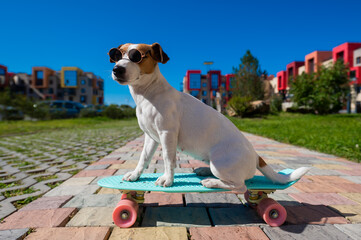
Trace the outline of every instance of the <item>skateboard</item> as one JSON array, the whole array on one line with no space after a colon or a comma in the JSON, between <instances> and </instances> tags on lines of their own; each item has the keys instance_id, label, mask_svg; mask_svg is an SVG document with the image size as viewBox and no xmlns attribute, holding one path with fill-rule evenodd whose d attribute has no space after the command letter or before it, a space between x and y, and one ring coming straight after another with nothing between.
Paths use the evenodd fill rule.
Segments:
<instances>
[{"instance_id":1,"label":"skateboard","mask_svg":"<svg viewBox=\"0 0 361 240\"><path fill-rule=\"evenodd\" d=\"M99 186L107 188L121 189L121 199L115 208L112 215L114 223L121 228L129 228L136 222L138 209L138 204L144 202L144 193L147 191L152 191L172 193L183 193L196 192L200 193L213 192L220 192L231 191L226 189L212 188L206 188L199 181L210 177L198 176L194 173L175 173L174 178L174 184L170 187L155 186L155 181L164 173L150 173L148 174L142 174L138 180L134 182L122 181L122 175L103 178L98 181ZM285 208L273 199L267 196L277 190L283 190L293 185L296 181L290 182L286 184L275 184L270 180L263 176L254 176L253 178L245 181L248 190L244 195L245 199L250 207L256 209L258 213L268 225L275 227L280 226L284 223L287 217L287 213ZM279 172L281 174L288 174L294 171L293 169L286 169Z\"/></svg>"}]
</instances>

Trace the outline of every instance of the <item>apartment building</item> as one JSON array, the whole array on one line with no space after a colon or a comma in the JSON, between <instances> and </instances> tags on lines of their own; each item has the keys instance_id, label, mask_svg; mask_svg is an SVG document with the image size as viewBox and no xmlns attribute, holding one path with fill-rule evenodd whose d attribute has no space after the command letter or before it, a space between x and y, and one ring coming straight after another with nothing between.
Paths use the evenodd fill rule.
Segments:
<instances>
[{"instance_id":1,"label":"apartment building","mask_svg":"<svg viewBox=\"0 0 361 240\"><path fill-rule=\"evenodd\" d=\"M211 106L217 105L219 103L221 106L222 110L224 110L225 106L229 100L232 96L232 83L234 76L233 74L222 75L220 70L210 70L207 74L203 75L200 70L188 70L185 75L183 79L183 92L187 93L202 101L204 103Z\"/></svg>"},{"instance_id":2,"label":"apartment building","mask_svg":"<svg viewBox=\"0 0 361 240\"><path fill-rule=\"evenodd\" d=\"M84 72L80 69L76 67L62 67L61 71L56 71L46 67L33 67L31 75L25 73L9 74L6 67L0 65L0 89L4 89L5 87L9 87L11 91L21 94L23 94L30 98L37 100L68 100L78 102L87 105L92 104L96 105L100 104L104 104L104 80L90 72Z\"/></svg>"},{"instance_id":3,"label":"apartment building","mask_svg":"<svg viewBox=\"0 0 361 240\"><path fill-rule=\"evenodd\" d=\"M287 65L285 71L279 71L276 77L272 81L275 85L277 82L277 92L280 94L287 95L289 88L290 80L295 78L303 73L312 73L317 72L319 66L323 66L328 67L332 66L337 60L341 60L348 66L350 70L349 75L350 79L351 101L351 109L354 111L356 107L356 97L360 94L361 90L361 43L353 43L347 42L333 48L332 51L315 51L310 53L305 56L305 62L292 62Z\"/></svg>"}]
</instances>

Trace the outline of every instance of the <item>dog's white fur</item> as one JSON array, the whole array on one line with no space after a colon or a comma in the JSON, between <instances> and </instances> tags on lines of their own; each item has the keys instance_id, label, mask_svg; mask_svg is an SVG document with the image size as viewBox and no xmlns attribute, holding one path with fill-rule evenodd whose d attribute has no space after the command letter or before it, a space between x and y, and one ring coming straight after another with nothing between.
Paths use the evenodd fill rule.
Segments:
<instances>
[{"instance_id":1,"label":"dog's white fur","mask_svg":"<svg viewBox=\"0 0 361 240\"><path fill-rule=\"evenodd\" d=\"M220 188L236 190L246 192L245 180L252 178L257 168L266 176L275 182L284 183L295 180L301 177L307 172L309 168L300 168L289 175L282 175L275 172L272 168L265 164L260 164L260 159L251 144L235 126L223 115L190 95L178 91L169 84L161 73L157 63L152 73L143 75L139 64L131 62L126 55L115 64L126 69L125 78L131 94L136 104L136 112L140 128L144 131L145 135L144 147L137 166L135 170L124 175L124 180L131 181L137 180L148 165L159 143L162 147L165 169L164 175L157 179L156 185L167 187L173 185L174 169L176 165L176 153L177 149L198 159L209 163L211 173L218 179L210 178L201 181L204 186L210 188ZM197 174L209 174L208 170L200 169ZM130 45L127 49L137 48L138 45ZM117 77L113 74L113 79L117 81Z\"/></svg>"}]
</instances>

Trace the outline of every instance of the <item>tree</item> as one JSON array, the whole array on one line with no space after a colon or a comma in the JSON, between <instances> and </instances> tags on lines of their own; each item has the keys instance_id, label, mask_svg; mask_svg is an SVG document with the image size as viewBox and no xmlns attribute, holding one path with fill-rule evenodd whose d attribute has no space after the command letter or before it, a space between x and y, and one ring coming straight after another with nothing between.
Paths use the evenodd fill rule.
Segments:
<instances>
[{"instance_id":1,"label":"tree","mask_svg":"<svg viewBox=\"0 0 361 240\"><path fill-rule=\"evenodd\" d=\"M308 74L303 74L297 77L291 85L290 91L293 95L293 101L297 103L298 106L305 106L313 109L316 113L321 114L335 113L341 110L349 89L348 81L349 82L348 72L350 68L341 61L336 61L332 67L328 68L321 65L316 73Z\"/></svg>"},{"instance_id":2,"label":"tree","mask_svg":"<svg viewBox=\"0 0 361 240\"><path fill-rule=\"evenodd\" d=\"M247 50L244 56L240 59L241 61L238 68L233 68L235 76L233 80L232 85L234 88L233 95L237 95L243 97L247 97L253 100L264 100L264 92L263 79L267 76L267 72L261 70L258 59L251 54L250 50Z\"/></svg>"}]
</instances>

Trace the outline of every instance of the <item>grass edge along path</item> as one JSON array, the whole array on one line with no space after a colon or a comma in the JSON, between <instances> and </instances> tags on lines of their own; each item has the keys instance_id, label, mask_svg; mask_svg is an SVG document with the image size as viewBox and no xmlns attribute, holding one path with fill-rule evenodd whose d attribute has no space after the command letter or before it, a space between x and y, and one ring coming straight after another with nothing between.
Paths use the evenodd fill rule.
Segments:
<instances>
[{"instance_id":1,"label":"grass edge along path","mask_svg":"<svg viewBox=\"0 0 361 240\"><path fill-rule=\"evenodd\" d=\"M39 121L27 121L23 120L19 121L0 121L0 137L5 137L15 135L30 134L40 132L74 128L78 129L81 128L91 128L95 126L100 125L103 127L113 127L115 123L121 122L125 125L133 125L136 118L125 119L121 119L117 120L104 117L96 117L94 118L84 118L62 119L51 120Z\"/></svg>"},{"instance_id":2,"label":"grass edge along path","mask_svg":"<svg viewBox=\"0 0 361 240\"><path fill-rule=\"evenodd\" d=\"M240 130L246 132L273 139L277 141L307 148L313 150L346 158L355 162L361 162L361 114L338 114L322 116L309 114L300 114L282 113L279 115L270 115L263 118L244 118L228 117Z\"/></svg>"}]
</instances>

